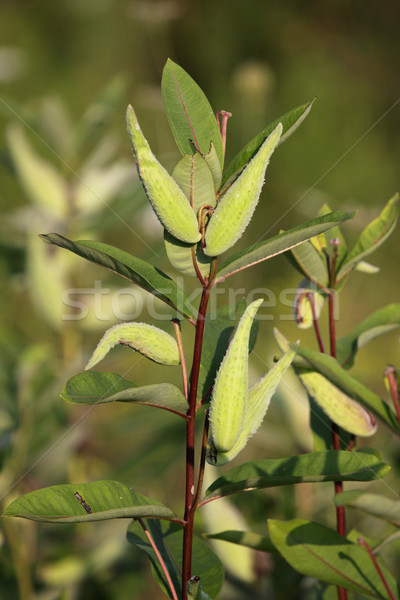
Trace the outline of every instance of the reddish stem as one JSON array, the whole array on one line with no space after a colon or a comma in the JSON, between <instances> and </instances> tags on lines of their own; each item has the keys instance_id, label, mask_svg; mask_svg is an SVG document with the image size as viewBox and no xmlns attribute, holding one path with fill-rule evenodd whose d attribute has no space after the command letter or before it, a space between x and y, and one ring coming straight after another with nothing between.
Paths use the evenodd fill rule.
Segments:
<instances>
[{"instance_id":1,"label":"reddish stem","mask_svg":"<svg viewBox=\"0 0 400 600\"><path fill-rule=\"evenodd\" d=\"M400 427L400 411L399 400L398 387L397 372L395 368L390 364L385 371L384 376L386 376L388 381L389 387L390 392L392 400L396 413L398 422Z\"/></svg>"},{"instance_id":2,"label":"reddish stem","mask_svg":"<svg viewBox=\"0 0 400 600\"><path fill-rule=\"evenodd\" d=\"M361 537L357 538L357 543L365 548L369 555L380 578L389 596L390 600L395 600L395 597L391 590L381 569L371 548L367 542Z\"/></svg>"},{"instance_id":3,"label":"reddish stem","mask_svg":"<svg viewBox=\"0 0 400 600\"><path fill-rule=\"evenodd\" d=\"M321 353L325 353L324 345L322 339L320 329L319 330L318 318L316 314L314 293L310 291L307 295L309 302L310 302L312 314L314 330L316 335L319 348L319 349Z\"/></svg>"},{"instance_id":4,"label":"reddish stem","mask_svg":"<svg viewBox=\"0 0 400 600\"><path fill-rule=\"evenodd\" d=\"M227 122L230 117L232 117L232 113L222 110L221 110L217 112L216 117L219 129L220 129L222 139L223 149L223 156L225 156L226 141L227 127ZM221 125L219 119L221 116Z\"/></svg>"},{"instance_id":5,"label":"reddish stem","mask_svg":"<svg viewBox=\"0 0 400 600\"><path fill-rule=\"evenodd\" d=\"M174 327L175 334L177 343L181 366L183 387L184 391L185 398L188 399L188 381L186 363L183 346L181 330L180 324L180 320L177 318L173 318L171 321Z\"/></svg>"}]
</instances>

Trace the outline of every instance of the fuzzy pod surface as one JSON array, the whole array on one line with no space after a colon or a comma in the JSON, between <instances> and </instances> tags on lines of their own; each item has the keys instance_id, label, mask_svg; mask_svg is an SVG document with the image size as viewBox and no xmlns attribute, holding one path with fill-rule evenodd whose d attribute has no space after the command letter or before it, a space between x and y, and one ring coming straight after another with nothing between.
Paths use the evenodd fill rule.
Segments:
<instances>
[{"instance_id":1,"label":"fuzzy pod surface","mask_svg":"<svg viewBox=\"0 0 400 600\"><path fill-rule=\"evenodd\" d=\"M198 227L197 218L181 188L158 161L152 152L148 143L144 137L132 106L128 106L127 113L127 127L131 142L139 176L152 207L164 228L180 241L193 244L199 241L201 236Z\"/></svg>"},{"instance_id":2,"label":"fuzzy pod surface","mask_svg":"<svg viewBox=\"0 0 400 600\"><path fill-rule=\"evenodd\" d=\"M216 452L229 452L236 442L242 430L248 402L248 354L250 330L256 313L264 299L260 299L253 302L247 307L239 323L216 376L210 407L210 430L212 442Z\"/></svg>"},{"instance_id":3,"label":"fuzzy pod surface","mask_svg":"<svg viewBox=\"0 0 400 600\"><path fill-rule=\"evenodd\" d=\"M144 323L131 322L119 324L107 330L92 355L85 369L86 370L90 369L103 359L113 347L119 344L128 346L155 362L165 365L178 365L180 361L178 347L175 339L165 331L154 326Z\"/></svg>"},{"instance_id":4,"label":"fuzzy pod surface","mask_svg":"<svg viewBox=\"0 0 400 600\"><path fill-rule=\"evenodd\" d=\"M218 256L233 246L243 233L251 219L258 202L264 181L265 172L272 154L279 142L282 132L282 126L280 122L262 145L243 171L232 184L220 199L207 227L205 235L205 254L209 256Z\"/></svg>"}]
</instances>

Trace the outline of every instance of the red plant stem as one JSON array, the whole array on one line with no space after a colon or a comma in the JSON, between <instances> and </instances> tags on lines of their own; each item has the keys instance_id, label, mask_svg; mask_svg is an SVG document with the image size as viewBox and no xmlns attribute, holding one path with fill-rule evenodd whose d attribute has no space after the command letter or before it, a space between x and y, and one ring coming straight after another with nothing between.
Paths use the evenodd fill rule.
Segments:
<instances>
[{"instance_id":1,"label":"red plant stem","mask_svg":"<svg viewBox=\"0 0 400 600\"><path fill-rule=\"evenodd\" d=\"M196 272L196 274L200 282L203 287L207 284L206 283L202 275L198 265L196 254L196 247L194 244L191 248L192 258L193 265Z\"/></svg>"},{"instance_id":2,"label":"red plant stem","mask_svg":"<svg viewBox=\"0 0 400 600\"><path fill-rule=\"evenodd\" d=\"M186 439L186 474L185 497L185 521L183 543L182 570L182 588L183 600L187 600L187 596L186 585L191 576L192 545L194 520L195 510L191 510L194 498L194 473L195 451L195 421L197 392L199 377L201 355L207 307L212 285L213 278L211 274L207 284L203 289L196 325L196 330L189 397L189 404Z\"/></svg>"},{"instance_id":3,"label":"red plant stem","mask_svg":"<svg viewBox=\"0 0 400 600\"><path fill-rule=\"evenodd\" d=\"M221 111L218 111L216 117L219 128L221 133L223 148L223 156L225 156L226 140L227 126L227 122L230 117L232 117L232 113L223 110L219 110ZM220 123L219 118L221 115L221 126Z\"/></svg>"},{"instance_id":4,"label":"red plant stem","mask_svg":"<svg viewBox=\"0 0 400 600\"><path fill-rule=\"evenodd\" d=\"M206 413L203 431L202 445L200 462L199 469L198 480L195 497L194 497L191 509L191 512L195 512L197 508L199 501L204 478L205 464L206 457L207 451L207 444L209 427L208 410Z\"/></svg>"},{"instance_id":5,"label":"red plant stem","mask_svg":"<svg viewBox=\"0 0 400 600\"><path fill-rule=\"evenodd\" d=\"M384 375L387 377L390 392L393 404L396 412L397 419L400 426L400 413L399 398L398 389L397 372L395 368L390 364L385 371Z\"/></svg>"},{"instance_id":6,"label":"red plant stem","mask_svg":"<svg viewBox=\"0 0 400 600\"><path fill-rule=\"evenodd\" d=\"M143 529L147 538L148 538L149 542L153 549L159 562L168 584L171 591L172 596L173 600L179 600L174 586L168 570L162 557L149 531L144 522L141 518L137 519Z\"/></svg>"},{"instance_id":7,"label":"red plant stem","mask_svg":"<svg viewBox=\"0 0 400 600\"><path fill-rule=\"evenodd\" d=\"M333 289L331 289L328 297L329 311L329 325L330 347L330 353L332 357L336 358L336 334L335 330L334 311L334 293L335 293Z\"/></svg>"},{"instance_id":8,"label":"red plant stem","mask_svg":"<svg viewBox=\"0 0 400 600\"><path fill-rule=\"evenodd\" d=\"M390 600L395 600L395 597L391 590L381 569L371 548L367 542L361 537L357 538L357 543L365 548L369 555L380 578L389 596Z\"/></svg>"},{"instance_id":9,"label":"red plant stem","mask_svg":"<svg viewBox=\"0 0 400 600\"><path fill-rule=\"evenodd\" d=\"M320 331L318 322L318 318L316 314L315 305L315 298L313 293L312 292L307 295L307 296L311 306L314 330L316 335L319 348L319 349L321 353L325 353L324 345L322 339Z\"/></svg>"},{"instance_id":10,"label":"red plant stem","mask_svg":"<svg viewBox=\"0 0 400 600\"><path fill-rule=\"evenodd\" d=\"M174 327L175 335L178 347L179 354L181 366L183 387L184 391L185 398L188 399L188 381L186 364L183 346L182 339L181 329L180 324L180 320L174 317L171 321Z\"/></svg>"}]
</instances>

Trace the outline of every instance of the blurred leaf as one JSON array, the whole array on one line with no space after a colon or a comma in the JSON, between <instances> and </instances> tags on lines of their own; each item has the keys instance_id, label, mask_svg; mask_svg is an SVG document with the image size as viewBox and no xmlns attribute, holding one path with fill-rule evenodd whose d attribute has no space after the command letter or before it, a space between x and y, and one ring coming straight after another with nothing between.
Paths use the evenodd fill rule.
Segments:
<instances>
[{"instance_id":1,"label":"blurred leaf","mask_svg":"<svg viewBox=\"0 0 400 600\"><path fill-rule=\"evenodd\" d=\"M62 247L90 261L100 265L136 284L151 293L188 318L194 317L188 306L188 300L183 291L175 282L159 269L140 259L122 250L101 242L91 241L80 241L74 242L56 233L39 235L45 242Z\"/></svg>"},{"instance_id":2,"label":"blurred leaf","mask_svg":"<svg viewBox=\"0 0 400 600\"><path fill-rule=\"evenodd\" d=\"M355 327L352 332L338 340L336 348L338 362L347 369L352 367L358 350L377 337L396 328L400 325L400 304L391 304L381 308L370 315Z\"/></svg>"},{"instance_id":3,"label":"blurred leaf","mask_svg":"<svg viewBox=\"0 0 400 600\"><path fill-rule=\"evenodd\" d=\"M182 551L183 539L183 528L175 523L169 523L158 521L146 521L146 525L166 565L179 599L182 595L181 580ZM206 542L194 535L193 542L192 573L200 577L203 590L214 599L222 588L224 577L224 569L222 563ZM128 526L127 537L129 542L148 554L152 564L152 572L157 582L165 593L170 596L169 588L154 552L142 528L137 523L133 522Z\"/></svg>"},{"instance_id":4,"label":"blurred leaf","mask_svg":"<svg viewBox=\"0 0 400 600\"><path fill-rule=\"evenodd\" d=\"M316 291L316 286L306 278L303 278L297 289L293 299L292 308L298 329L307 329L312 327L314 322L314 311L317 321L320 316L325 300L324 296Z\"/></svg>"},{"instance_id":5,"label":"blurred leaf","mask_svg":"<svg viewBox=\"0 0 400 600\"><path fill-rule=\"evenodd\" d=\"M345 259L337 277L338 281L345 277L359 262L378 248L389 236L392 232L397 222L398 210L399 194L395 194L388 202L378 217L369 224L363 231L354 247Z\"/></svg>"},{"instance_id":6,"label":"blurred leaf","mask_svg":"<svg viewBox=\"0 0 400 600\"><path fill-rule=\"evenodd\" d=\"M71 523L97 521L120 518L150 518L177 519L176 515L168 508L163 505L132 490L121 483L114 481L99 481L83 484L69 484L52 486L34 491L18 498L9 504L3 516L21 517L37 521L48 522ZM78 498L77 493L83 501Z\"/></svg>"},{"instance_id":7,"label":"blurred leaf","mask_svg":"<svg viewBox=\"0 0 400 600\"><path fill-rule=\"evenodd\" d=\"M298 354L307 360L311 366L344 392L359 402L376 416L385 422L395 433L400 434L400 428L394 411L376 394L365 386L359 381L350 375L346 370L342 368L334 358L318 352L291 344L292 349L297 349Z\"/></svg>"},{"instance_id":8,"label":"blurred leaf","mask_svg":"<svg viewBox=\"0 0 400 600\"><path fill-rule=\"evenodd\" d=\"M332 450L310 453L283 459L261 459L248 462L234 468L215 481L205 492L205 501L234 493L277 486L326 481L368 481L384 477L389 470L389 466L382 462L379 456L371 449L363 448L356 452L338 451Z\"/></svg>"},{"instance_id":9,"label":"blurred leaf","mask_svg":"<svg viewBox=\"0 0 400 600\"><path fill-rule=\"evenodd\" d=\"M374 274L380 271L380 268L365 261L360 261L355 265L355 270L366 274Z\"/></svg>"},{"instance_id":10,"label":"blurred leaf","mask_svg":"<svg viewBox=\"0 0 400 600\"><path fill-rule=\"evenodd\" d=\"M391 499L381 495L369 493L362 490L351 490L351 491L339 493L335 497L335 504L338 506L343 506L357 508L371 515L388 521L397 527L400 527L400 501Z\"/></svg>"},{"instance_id":11,"label":"blurred leaf","mask_svg":"<svg viewBox=\"0 0 400 600\"><path fill-rule=\"evenodd\" d=\"M214 145L221 165L223 164L222 139L214 113L204 93L191 77L180 66L168 59L163 71L162 82L162 92L165 109L171 129L178 147L182 154L193 154L193 148L192 143L199 152L204 155L209 152L211 141Z\"/></svg>"},{"instance_id":12,"label":"blurred leaf","mask_svg":"<svg viewBox=\"0 0 400 600\"><path fill-rule=\"evenodd\" d=\"M207 314L206 318L198 386L198 393L203 397L209 392L214 381L218 370L226 351L235 328L244 312L248 303L243 299L235 305L226 305L214 311ZM251 352L255 345L258 331L258 323L255 319L251 328L249 344L249 352Z\"/></svg>"},{"instance_id":13,"label":"blurred leaf","mask_svg":"<svg viewBox=\"0 0 400 600\"><path fill-rule=\"evenodd\" d=\"M237 544L260 551L270 553L275 553L276 550L269 537L247 531L228 530L224 531L221 531L217 533L203 533L203 538L210 539L222 540L233 544Z\"/></svg>"},{"instance_id":14,"label":"blurred leaf","mask_svg":"<svg viewBox=\"0 0 400 600\"><path fill-rule=\"evenodd\" d=\"M333 422L347 431L355 435L367 437L376 434L377 426L375 419L362 406L340 390L322 375L314 371L300 372L297 374L308 393L314 399Z\"/></svg>"},{"instance_id":15,"label":"blurred leaf","mask_svg":"<svg viewBox=\"0 0 400 600\"><path fill-rule=\"evenodd\" d=\"M22 186L30 201L43 211L58 219L62 219L66 216L68 209L68 204L66 196L66 184L63 178L54 166L37 154L28 140L22 127L15 125L10 125L7 130L7 137L13 160Z\"/></svg>"},{"instance_id":16,"label":"blurred leaf","mask_svg":"<svg viewBox=\"0 0 400 600\"><path fill-rule=\"evenodd\" d=\"M145 386L138 386L115 373L101 372L85 372L73 376L67 383L61 395L65 401L75 404L102 404L110 402L129 402L157 407L177 414L185 418L188 407L187 401L181 391L175 385L168 383L153 384Z\"/></svg>"},{"instance_id":17,"label":"blurred leaf","mask_svg":"<svg viewBox=\"0 0 400 600\"><path fill-rule=\"evenodd\" d=\"M291 566L302 574L346 589L357 593L361 593L369 597L387 600L387 592L377 572L373 567L370 557L364 548L352 543L336 532L320 525L300 519L294 519L287 522L269 520L268 523L271 539L277 549ZM378 558L383 573L395 598L399 597L398 583Z\"/></svg>"},{"instance_id":18,"label":"blurred leaf","mask_svg":"<svg viewBox=\"0 0 400 600\"><path fill-rule=\"evenodd\" d=\"M326 230L334 226L339 222L352 218L355 213L347 213L340 211L335 211L327 215L314 219L294 228L283 232L265 241L256 244L242 251L235 254L226 260L220 267L217 273L216 283L219 283L231 275L251 266L287 251Z\"/></svg>"},{"instance_id":19,"label":"blurred leaf","mask_svg":"<svg viewBox=\"0 0 400 600\"><path fill-rule=\"evenodd\" d=\"M187 584L187 588L188 600L212 600L212 598L203 591L200 581L201 581L198 576L194 576L189 580Z\"/></svg>"},{"instance_id":20,"label":"blurred leaf","mask_svg":"<svg viewBox=\"0 0 400 600\"><path fill-rule=\"evenodd\" d=\"M345 239L339 226L336 226L325 232L324 235L326 242L327 247L329 247L331 241L337 239L341 242L337 246L336 272L338 272L343 261L347 255L347 244ZM325 203L321 208L318 216L322 216L331 213L331 208Z\"/></svg>"},{"instance_id":21,"label":"blurred leaf","mask_svg":"<svg viewBox=\"0 0 400 600\"><path fill-rule=\"evenodd\" d=\"M224 173L222 187L229 181L237 177L251 159L257 152L261 146L274 129L281 123L283 128L282 135L280 139L280 144L288 138L302 123L309 113L315 100L315 99L310 102L302 105L285 114L266 127L241 150L231 162Z\"/></svg>"}]
</instances>

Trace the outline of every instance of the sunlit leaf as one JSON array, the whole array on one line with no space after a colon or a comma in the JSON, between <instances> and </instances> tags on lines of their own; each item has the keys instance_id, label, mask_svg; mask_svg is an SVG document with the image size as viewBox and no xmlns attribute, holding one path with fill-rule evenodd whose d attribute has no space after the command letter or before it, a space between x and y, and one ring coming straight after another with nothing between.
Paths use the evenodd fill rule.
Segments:
<instances>
[{"instance_id":1,"label":"sunlit leaf","mask_svg":"<svg viewBox=\"0 0 400 600\"><path fill-rule=\"evenodd\" d=\"M186 417L188 406L187 401L181 391L171 383L163 383L138 386L115 373L101 372L91 372L85 371L74 376L67 383L61 395L65 401L75 404L102 404L110 402L129 402L157 407Z\"/></svg>"},{"instance_id":2,"label":"sunlit leaf","mask_svg":"<svg viewBox=\"0 0 400 600\"><path fill-rule=\"evenodd\" d=\"M375 517L389 521L397 527L400 527L400 501L392 499L388 497L376 494L365 492L362 490L352 490L347 492L343 492L335 496L335 504L338 506L343 506L357 508Z\"/></svg>"},{"instance_id":3,"label":"sunlit leaf","mask_svg":"<svg viewBox=\"0 0 400 600\"><path fill-rule=\"evenodd\" d=\"M174 281L159 269L140 259L124 251L104 243L95 241L80 241L74 242L56 233L52 233L39 236L46 242L69 250L77 255L102 266L145 289L188 318L193 317L188 300L183 291Z\"/></svg>"},{"instance_id":4,"label":"sunlit leaf","mask_svg":"<svg viewBox=\"0 0 400 600\"><path fill-rule=\"evenodd\" d=\"M269 520L268 525L271 539L279 552L292 567L304 575L341 587L353 592L382 600L387 600L388 594L377 571L373 567L370 556L364 548L351 542L336 532L323 526L300 519L295 519L285 522ZM391 573L386 569L381 560L377 559L386 580L395 598L399 598L399 587Z\"/></svg>"},{"instance_id":5,"label":"sunlit leaf","mask_svg":"<svg viewBox=\"0 0 400 600\"><path fill-rule=\"evenodd\" d=\"M9 504L4 515L9 516L21 517L32 520L46 522L73 523L106 520L120 518L144 518L177 519L176 515L168 508L163 505L132 490L121 483L114 481L98 481L89 483L58 485L36 490L18 498Z\"/></svg>"}]
</instances>

